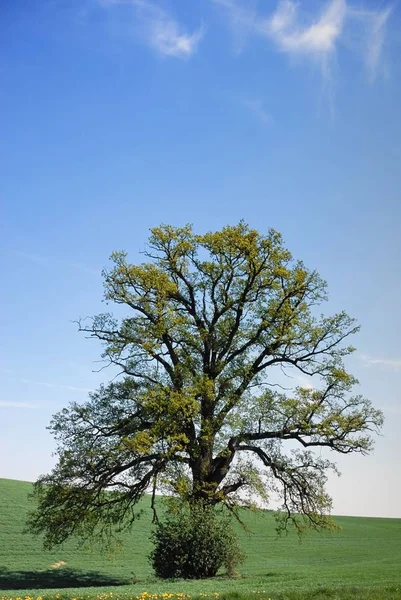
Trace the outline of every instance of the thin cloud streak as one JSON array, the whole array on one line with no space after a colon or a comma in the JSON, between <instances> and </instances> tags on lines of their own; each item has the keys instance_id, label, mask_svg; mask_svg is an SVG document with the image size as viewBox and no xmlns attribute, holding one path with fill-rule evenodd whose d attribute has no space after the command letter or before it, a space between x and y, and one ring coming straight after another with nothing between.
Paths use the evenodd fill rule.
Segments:
<instances>
[{"instance_id":1,"label":"thin cloud streak","mask_svg":"<svg viewBox=\"0 0 401 600\"><path fill-rule=\"evenodd\" d=\"M23 378L18 379L23 383L42 386L50 388L64 389L72 391L83 392L88 393L94 390L89 388L85 388L77 387L66 384L57 384L49 382L37 381L27 379Z\"/></svg>"},{"instance_id":2,"label":"thin cloud streak","mask_svg":"<svg viewBox=\"0 0 401 600\"><path fill-rule=\"evenodd\" d=\"M382 410L386 416L386 414L393 415L401 415L401 406L387 405L383 406L379 406L380 410Z\"/></svg>"},{"instance_id":3,"label":"thin cloud streak","mask_svg":"<svg viewBox=\"0 0 401 600\"><path fill-rule=\"evenodd\" d=\"M135 12L135 18L138 23L137 33L144 43L153 49L162 56L186 59L190 58L196 51L199 43L203 38L205 31L203 24L191 33L184 32L182 26L168 13L156 4L147 0L97 0L100 4L106 7L132 6Z\"/></svg>"},{"instance_id":4,"label":"thin cloud streak","mask_svg":"<svg viewBox=\"0 0 401 600\"><path fill-rule=\"evenodd\" d=\"M51 256L47 256L41 255L34 253L22 251L15 251L14 255L22 259L42 267L60 266L66 268L70 268L76 270L82 271L94 275L100 275L102 269L98 268L98 269L89 266L82 263L78 263L66 261L55 258Z\"/></svg>"},{"instance_id":5,"label":"thin cloud streak","mask_svg":"<svg viewBox=\"0 0 401 600\"><path fill-rule=\"evenodd\" d=\"M401 359L389 359L377 357L372 357L368 355L362 354L358 357L361 359L365 366L378 366L387 367L395 371L401 371Z\"/></svg>"},{"instance_id":6,"label":"thin cloud streak","mask_svg":"<svg viewBox=\"0 0 401 600\"><path fill-rule=\"evenodd\" d=\"M271 126L273 123L273 119L271 115L265 109L262 102L258 100L244 99L246 100L242 100L242 105L251 112L254 117L264 126Z\"/></svg>"},{"instance_id":7,"label":"thin cloud streak","mask_svg":"<svg viewBox=\"0 0 401 600\"><path fill-rule=\"evenodd\" d=\"M385 39L385 28L392 9L389 8L379 13L371 16L372 22L371 30L372 32L366 55L366 62L370 75L371 80L374 80L380 67L380 61Z\"/></svg>"},{"instance_id":8,"label":"thin cloud streak","mask_svg":"<svg viewBox=\"0 0 401 600\"><path fill-rule=\"evenodd\" d=\"M41 407L40 405L36 404L32 404L24 402L8 401L0 401L0 408L15 408L19 409L23 408L34 409L40 409Z\"/></svg>"}]
</instances>

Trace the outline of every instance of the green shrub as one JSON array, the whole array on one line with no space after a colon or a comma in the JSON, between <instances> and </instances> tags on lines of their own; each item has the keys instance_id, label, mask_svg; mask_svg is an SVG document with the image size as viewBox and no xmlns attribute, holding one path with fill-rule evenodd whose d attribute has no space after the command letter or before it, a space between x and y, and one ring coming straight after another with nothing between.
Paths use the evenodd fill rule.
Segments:
<instances>
[{"instance_id":1,"label":"green shrub","mask_svg":"<svg viewBox=\"0 0 401 600\"><path fill-rule=\"evenodd\" d=\"M238 539L232 528L229 517L217 513L215 509L198 503L189 507L182 508L178 511L168 510L164 522L158 522L152 535L152 540L155 546L149 557L153 568L157 576L165 579L170 578L198 579L215 576L223 565L229 575L233 575L237 566L243 561L245 556L238 544Z\"/></svg>"}]
</instances>

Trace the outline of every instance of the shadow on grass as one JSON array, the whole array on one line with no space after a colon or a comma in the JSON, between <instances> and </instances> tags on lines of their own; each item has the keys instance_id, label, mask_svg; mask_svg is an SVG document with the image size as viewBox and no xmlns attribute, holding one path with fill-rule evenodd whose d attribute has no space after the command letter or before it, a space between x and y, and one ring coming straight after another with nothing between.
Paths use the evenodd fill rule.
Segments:
<instances>
[{"instance_id":1,"label":"shadow on grass","mask_svg":"<svg viewBox=\"0 0 401 600\"><path fill-rule=\"evenodd\" d=\"M114 586L125 585L129 583L128 579L113 577L98 572L81 570L68 568L55 569L51 569L44 571L12 571L0 566L0 589L40 589L63 588L72 588L106 586Z\"/></svg>"}]
</instances>

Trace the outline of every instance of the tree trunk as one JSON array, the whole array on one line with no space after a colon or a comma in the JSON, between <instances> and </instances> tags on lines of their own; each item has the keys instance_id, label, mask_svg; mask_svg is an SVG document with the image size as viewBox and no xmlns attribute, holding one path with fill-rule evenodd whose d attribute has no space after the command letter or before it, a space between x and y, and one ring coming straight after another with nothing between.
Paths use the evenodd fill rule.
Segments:
<instances>
[{"instance_id":1,"label":"tree trunk","mask_svg":"<svg viewBox=\"0 0 401 600\"><path fill-rule=\"evenodd\" d=\"M210 476L212 471L213 459L213 455L214 437L200 434L198 441L198 450L199 454L194 460L191 466L192 470L193 480L192 498L195 502L200 500L208 504L212 502L216 486L210 485Z\"/></svg>"}]
</instances>

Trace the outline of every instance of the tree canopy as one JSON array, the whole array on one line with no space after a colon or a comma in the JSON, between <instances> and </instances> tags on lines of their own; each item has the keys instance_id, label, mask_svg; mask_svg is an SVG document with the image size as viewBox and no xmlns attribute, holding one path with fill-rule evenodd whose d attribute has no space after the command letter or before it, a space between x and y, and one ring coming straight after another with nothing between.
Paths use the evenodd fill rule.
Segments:
<instances>
[{"instance_id":1,"label":"tree canopy","mask_svg":"<svg viewBox=\"0 0 401 600\"><path fill-rule=\"evenodd\" d=\"M104 343L103 359L119 369L119 378L93 392L85 404L74 403L54 416L50 428L58 442L58 463L51 473L40 478L34 486L39 505L30 518L31 531L44 533L47 546L62 542L70 535L105 535L114 528L130 524L137 514L136 503L145 492L161 490L191 501L213 504L223 503L232 508L247 498L267 500L273 495L281 497L282 526L292 523L298 528L328 526L331 501L324 488L328 471L336 465L319 455L322 447L341 454L370 452L373 434L382 425L382 413L372 407L370 401L352 391L358 381L346 371L343 359L354 350L347 340L358 331L357 323L344 312L325 317L318 313L318 306L326 300L326 284L316 271L308 270L302 262L294 260L277 231L271 229L265 236L242 222L199 236L191 226L175 227L164 225L152 229L143 264L130 264L124 251L112 253L113 269L104 271L105 300L122 306L125 314L120 320L106 313L80 323L80 330ZM293 386L296 374L313 377L314 387Z\"/></svg>"}]
</instances>

